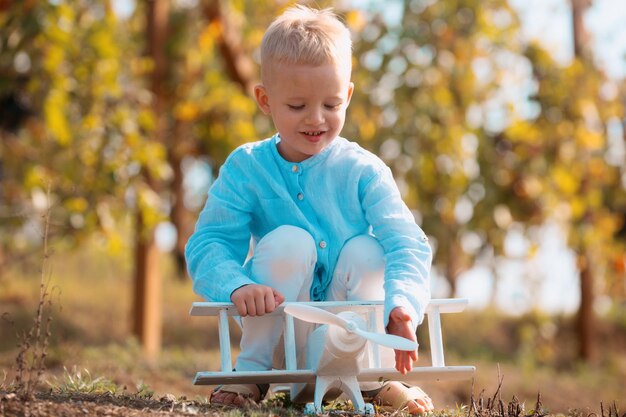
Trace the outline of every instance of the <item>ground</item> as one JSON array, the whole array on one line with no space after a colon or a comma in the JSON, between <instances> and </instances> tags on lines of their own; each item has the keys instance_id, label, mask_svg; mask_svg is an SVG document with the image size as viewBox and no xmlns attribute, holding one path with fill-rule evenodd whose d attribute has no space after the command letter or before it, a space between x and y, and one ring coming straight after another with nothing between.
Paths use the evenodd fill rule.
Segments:
<instances>
[{"instance_id":1,"label":"ground","mask_svg":"<svg viewBox=\"0 0 626 417\"><path fill-rule=\"evenodd\" d=\"M164 397L158 400L152 399L144 399L128 396L119 396L99 394L76 394L66 395L62 394L42 393L37 394L35 398L25 401L19 398L16 394L5 393L0 395L0 416L14 417L23 416L43 417L88 416L122 416L126 417L141 416L189 416L201 414L210 414L209 405L188 401L183 401Z\"/></svg>"},{"instance_id":2,"label":"ground","mask_svg":"<svg viewBox=\"0 0 626 417\"><path fill-rule=\"evenodd\" d=\"M71 394L39 393L29 400L24 400L14 393L0 392L0 416L13 417L31 416L36 417L105 416L109 417L124 416L167 416L171 417L204 415L221 416L227 415L238 416L261 416L265 417L284 416L302 416L301 407L291 408L281 401L267 401L257 408L242 410L225 407L215 407L208 404L169 397L163 397L159 399L141 398L131 395L93 394L77 393ZM340 416L353 415L347 403L341 402L333 405L333 410L325 415ZM472 409L476 410L476 417L495 417L477 403ZM439 414L448 417L468 414L462 410L458 409ZM495 414L501 417L520 417L523 413L504 415ZM531 412L529 415L536 417L544 417L544 414ZM394 417L404 413L385 413L385 415Z\"/></svg>"},{"instance_id":3,"label":"ground","mask_svg":"<svg viewBox=\"0 0 626 417\"><path fill-rule=\"evenodd\" d=\"M37 265L15 267L0 273L0 416L79 416L190 415L198 414L241 416L240 412L207 406L207 398L210 388L194 386L191 382L196 372L220 369L216 321L211 318L190 317L188 313L191 302L199 300L193 293L189 279L178 279L171 265L164 264L163 327L163 348L158 358L149 361L131 332L132 270L127 259L118 259L87 244L83 252L67 254L58 252L51 258L54 263L50 286L51 335L47 339L46 364L35 401L25 402L6 393L15 377L17 346L33 322L39 299L40 276ZM538 312L521 317L511 317L494 310L469 311L444 317L443 322L446 363L453 365L476 365L477 371L474 381L424 383L422 387L432 397L439 412L462 410L465 417L472 397L477 398L481 392L493 396L502 380L501 395L506 404L515 397L532 411L539 392L548 413L585 417L593 413L600 417L611 403L624 409L626 404L626 305L622 309L597 320L598 342L595 360L584 364L576 359L576 342L572 317L551 316ZM428 365L431 359L425 323L417 330L420 347L420 364ZM281 408L256 410L265 417L273 415L302 414L300 409ZM233 354L237 353L238 334L232 334Z\"/></svg>"}]
</instances>

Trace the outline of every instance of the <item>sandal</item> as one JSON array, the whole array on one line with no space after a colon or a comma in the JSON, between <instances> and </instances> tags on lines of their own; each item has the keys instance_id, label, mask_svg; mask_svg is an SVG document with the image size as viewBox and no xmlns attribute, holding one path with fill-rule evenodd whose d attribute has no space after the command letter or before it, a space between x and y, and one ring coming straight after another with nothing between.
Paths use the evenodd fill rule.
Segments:
<instances>
[{"instance_id":1,"label":"sandal","mask_svg":"<svg viewBox=\"0 0 626 417\"><path fill-rule=\"evenodd\" d=\"M233 406L253 406L258 404L265 396L269 388L269 384L230 384L228 385L219 385L209 394L209 403L213 404ZM239 397L241 400L241 404L235 404L235 400L229 403L215 402L212 401L213 395L217 393L224 393L235 394L235 398Z\"/></svg>"},{"instance_id":2,"label":"sandal","mask_svg":"<svg viewBox=\"0 0 626 417\"><path fill-rule=\"evenodd\" d=\"M410 387L397 381L385 382L382 387L371 391L363 391L362 393L365 400L376 405L383 411L393 412L400 411L406 411L413 415L420 414L424 414L433 410L434 408L432 401L428 395L420 388L416 386ZM413 406L411 406L410 402L413 402Z\"/></svg>"}]
</instances>

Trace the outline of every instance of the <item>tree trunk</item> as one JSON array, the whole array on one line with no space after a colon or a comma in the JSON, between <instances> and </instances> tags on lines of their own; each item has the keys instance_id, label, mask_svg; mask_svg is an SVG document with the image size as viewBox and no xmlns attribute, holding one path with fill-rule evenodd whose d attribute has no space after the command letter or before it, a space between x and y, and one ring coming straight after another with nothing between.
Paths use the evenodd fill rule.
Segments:
<instances>
[{"instance_id":1,"label":"tree trunk","mask_svg":"<svg viewBox=\"0 0 626 417\"><path fill-rule=\"evenodd\" d=\"M591 6L592 0L570 0L572 7L572 19L573 39L574 55L579 58L586 58L590 54L589 45L589 37L584 25L584 14L587 8Z\"/></svg>"},{"instance_id":2,"label":"tree trunk","mask_svg":"<svg viewBox=\"0 0 626 417\"><path fill-rule=\"evenodd\" d=\"M594 291L593 287L594 279L590 260L588 254L583 250L578 256L578 266L580 273L580 285L581 293L580 304L576 324L579 341L579 358L590 362L594 356L594 315L593 311Z\"/></svg>"},{"instance_id":3,"label":"tree trunk","mask_svg":"<svg viewBox=\"0 0 626 417\"><path fill-rule=\"evenodd\" d=\"M182 168L183 155L187 155L191 147L188 139L191 135L190 123L179 121L176 124L172 138L177 143L170 143L168 148L168 159L173 171L173 179L171 185L171 207L170 219L176 230L177 234L174 250L174 255L178 274L181 280L186 279L186 263L184 254L185 246L193 231L194 224L192 216L190 212L184 204L184 186L183 188L184 174Z\"/></svg>"},{"instance_id":4,"label":"tree trunk","mask_svg":"<svg viewBox=\"0 0 626 417\"><path fill-rule=\"evenodd\" d=\"M141 209L138 204L136 220L134 321L133 331L141 343L145 355L148 360L155 360L159 353L161 345L162 319L161 307L162 303L161 294L162 279L159 268L159 253L154 237L154 231L146 227ZM152 140L162 142L166 133L167 123L165 116L165 78L167 63L165 48L167 35L169 12L169 0L148 0L146 6L146 28L147 55L154 61L154 67L150 79L150 88L153 94L153 109L156 125ZM157 181L145 173L147 182L154 190L158 191Z\"/></svg>"},{"instance_id":5,"label":"tree trunk","mask_svg":"<svg viewBox=\"0 0 626 417\"><path fill-rule=\"evenodd\" d=\"M458 278L463 268L463 258L462 260L463 253L461 248L457 240L451 238L451 242L448 248L449 252L446 264L446 273L445 275L450 287L450 297L455 297L457 293L457 284Z\"/></svg>"},{"instance_id":6,"label":"tree trunk","mask_svg":"<svg viewBox=\"0 0 626 417\"><path fill-rule=\"evenodd\" d=\"M593 285L594 283L594 278L588 250L583 246L578 252L578 268L580 276L580 292L581 296L577 319L577 329L579 345L579 358L585 361L591 361L594 355L594 313L593 309L594 297ZM591 6L592 0L571 0L572 10L572 27L574 50L575 57L584 60L590 58L590 53L587 34L584 25L584 14L587 8ZM581 186L581 194L585 195L589 187L588 182L585 180ZM587 216L586 223L592 226L592 220Z\"/></svg>"},{"instance_id":7,"label":"tree trunk","mask_svg":"<svg viewBox=\"0 0 626 417\"><path fill-rule=\"evenodd\" d=\"M159 353L161 345L162 317L162 281L159 266L159 251L155 243L153 231L145 229L141 212L137 212L136 223L135 272L134 307L133 331L141 343L145 357L149 360L155 360Z\"/></svg>"},{"instance_id":8,"label":"tree trunk","mask_svg":"<svg viewBox=\"0 0 626 417\"><path fill-rule=\"evenodd\" d=\"M226 72L229 78L240 86L244 92L252 97L254 85L256 81L254 74L255 65L248 55L243 50L240 35L240 28L234 27L232 22L227 19L227 15L223 10L222 0L214 0L206 3L203 8L203 12L208 21L212 23L217 23L221 30L219 35L217 41L221 56L224 61Z\"/></svg>"}]
</instances>

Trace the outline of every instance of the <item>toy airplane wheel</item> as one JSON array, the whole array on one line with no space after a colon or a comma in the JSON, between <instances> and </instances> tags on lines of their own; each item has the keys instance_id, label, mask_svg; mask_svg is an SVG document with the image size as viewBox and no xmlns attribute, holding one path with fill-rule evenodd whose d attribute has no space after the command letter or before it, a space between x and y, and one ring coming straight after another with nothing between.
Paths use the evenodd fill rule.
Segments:
<instances>
[{"instance_id":1,"label":"toy airplane wheel","mask_svg":"<svg viewBox=\"0 0 626 417\"><path fill-rule=\"evenodd\" d=\"M375 414L375 410L373 404L369 403L366 403L363 415L368 416L374 416Z\"/></svg>"},{"instance_id":2,"label":"toy airplane wheel","mask_svg":"<svg viewBox=\"0 0 626 417\"><path fill-rule=\"evenodd\" d=\"M304 414L308 416L314 416L322 413L322 408L316 408L313 402L309 402L308 404L307 402L304 408Z\"/></svg>"}]
</instances>

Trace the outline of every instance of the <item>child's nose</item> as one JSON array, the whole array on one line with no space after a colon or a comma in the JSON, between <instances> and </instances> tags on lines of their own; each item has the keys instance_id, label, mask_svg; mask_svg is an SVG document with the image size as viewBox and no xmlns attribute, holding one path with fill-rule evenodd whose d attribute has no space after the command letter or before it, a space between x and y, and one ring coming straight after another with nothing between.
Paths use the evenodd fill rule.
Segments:
<instances>
[{"instance_id":1,"label":"child's nose","mask_svg":"<svg viewBox=\"0 0 626 417\"><path fill-rule=\"evenodd\" d=\"M314 125L323 123L324 119L322 110L317 108L313 108L307 115L307 123Z\"/></svg>"}]
</instances>

